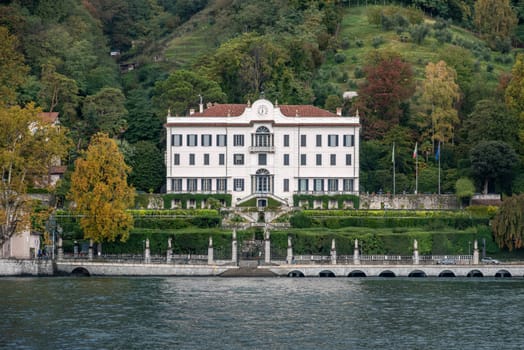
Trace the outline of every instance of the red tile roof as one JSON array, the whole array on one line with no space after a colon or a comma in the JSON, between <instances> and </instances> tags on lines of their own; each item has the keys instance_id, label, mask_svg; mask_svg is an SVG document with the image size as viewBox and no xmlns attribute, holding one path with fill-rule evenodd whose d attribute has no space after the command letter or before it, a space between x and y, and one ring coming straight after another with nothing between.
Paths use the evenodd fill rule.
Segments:
<instances>
[{"instance_id":1,"label":"red tile roof","mask_svg":"<svg viewBox=\"0 0 524 350\"><path fill-rule=\"evenodd\" d=\"M37 116L41 118L43 122L51 123L51 124L56 122L58 118L59 113L57 112L40 112Z\"/></svg>"},{"instance_id":2,"label":"red tile roof","mask_svg":"<svg viewBox=\"0 0 524 350\"><path fill-rule=\"evenodd\" d=\"M67 167L65 166L51 166L49 169L49 173L52 174L64 174L66 170Z\"/></svg>"},{"instance_id":3,"label":"red tile roof","mask_svg":"<svg viewBox=\"0 0 524 350\"><path fill-rule=\"evenodd\" d=\"M290 117L300 116L301 117L336 117L336 114L326 110L310 105L279 105L280 110L285 116ZM213 117L240 116L248 106L247 104L215 104L205 109L202 113L198 112L191 115L191 117Z\"/></svg>"}]
</instances>

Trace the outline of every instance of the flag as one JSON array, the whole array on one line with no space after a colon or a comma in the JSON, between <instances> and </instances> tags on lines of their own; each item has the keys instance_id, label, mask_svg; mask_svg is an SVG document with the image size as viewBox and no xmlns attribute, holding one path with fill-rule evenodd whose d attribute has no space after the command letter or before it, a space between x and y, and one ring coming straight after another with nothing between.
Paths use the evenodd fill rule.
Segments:
<instances>
[{"instance_id":1,"label":"flag","mask_svg":"<svg viewBox=\"0 0 524 350\"><path fill-rule=\"evenodd\" d=\"M440 157L440 143L439 141L438 146L435 156L435 160L437 160L438 161Z\"/></svg>"},{"instance_id":2,"label":"flag","mask_svg":"<svg viewBox=\"0 0 524 350\"><path fill-rule=\"evenodd\" d=\"M418 143L416 143L413 153L413 159L416 159L418 154L417 153L417 149Z\"/></svg>"},{"instance_id":3,"label":"flag","mask_svg":"<svg viewBox=\"0 0 524 350\"><path fill-rule=\"evenodd\" d=\"M393 143L392 154L392 163L395 163L395 143Z\"/></svg>"}]
</instances>

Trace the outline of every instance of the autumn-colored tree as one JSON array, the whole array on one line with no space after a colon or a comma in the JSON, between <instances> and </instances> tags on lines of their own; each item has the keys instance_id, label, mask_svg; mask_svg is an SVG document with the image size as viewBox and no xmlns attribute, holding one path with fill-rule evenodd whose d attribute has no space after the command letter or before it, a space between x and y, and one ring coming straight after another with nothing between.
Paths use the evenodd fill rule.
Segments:
<instances>
[{"instance_id":1,"label":"autumn-colored tree","mask_svg":"<svg viewBox=\"0 0 524 350\"><path fill-rule=\"evenodd\" d=\"M453 140L455 128L459 121L458 112L455 106L460 97L459 87L456 82L457 75L454 69L450 67L442 60L435 64L431 62L426 66L421 98L424 111L421 126L426 129L432 141L445 143Z\"/></svg>"},{"instance_id":2,"label":"autumn-colored tree","mask_svg":"<svg viewBox=\"0 0 524 350\"><path fill-rule=\"evenodd\" d=\"M64 157L68 151L70 142L66 136L66 131L64 127L59 128L45 122L38 117L39 109L35 108L33 103L24 108L18 106L8 107L0 107L0 163L2 178L0 185L0 247L14 235L28 228L32 207L32 201L27 194L27 188L38 182L44 185L49 185L48 181L40 181L48 174L50 165L58 158Z\"/></svg>"},{"instance_id":3,"label":"autumn-colored tree","mask_svg":"<svg viewBox=\"0 0 524 350\"><path fill-rule=\"evenodd\" d=\"M0 26L0 105L13 105L16 99L16 90L24 81L29 68L23 64L24 60L23 55L16 50L17 40L15 36L9 34L7 27Z\"/></svg>"},{"instance_id":4,"label":"autumn-colored tree","mask_svg":"<svg viewBox=\"0 0 524 350\"><path fill-rule=\"evenodd\" d=\"M508 197L504 200L492 222L492 227L495 239L500 248L506 247L510 250L521 248L523 246L524 236L524 194Z\"/></svg>"},{"instance_id":5,"label":"autumn-colored tree","mask_svg":"<svg viewBox=\"0 0 524 350\"><path fill-rule=\"evenodd\" d=\"M399 125L405 109L403 105L415 93L415 86L413 78L413 70L411 64L407 62L397 53L376 51L372 53L368 59L369 64L364 68L366 80L359 90L359 98L357 105L363 117L364 131L366 139L381 137L394 126Z\"/></svg>"},{"instance_id":6,"label":"autumn-colored tree","mask_svg":"<svg viewBox=\"0 0 524 350\"><path fill-rule=\"evenodd\" d=\"M496 44L495 40L509 40L518 23L518 19L516 14L513 10L509 0L499 0L495 1L491 0L477 0L475 3L475 7L474 22L480 34L493 44Z\"/></svg>"},{"instance_id":7,"label":"autumn-colored tree","mask_svg":"<svg viewBox=\"0 0 524 350\"><path fill-rule=\"evenodd\" d=\"M71 187L68 198L74 202L74 210L81 215L80 225L83 230L85 238L100 243L104 241L114 241L118 238L122 241L126 241L133 226L133 217L125 211L134 204L135 191L127 182L127 177L131 169L125 164L123 156L119 151L116 141L103 133L97 133L92 138L86 152L75 163L75 169L71 177Z\"/></svg>"}]
</instances>

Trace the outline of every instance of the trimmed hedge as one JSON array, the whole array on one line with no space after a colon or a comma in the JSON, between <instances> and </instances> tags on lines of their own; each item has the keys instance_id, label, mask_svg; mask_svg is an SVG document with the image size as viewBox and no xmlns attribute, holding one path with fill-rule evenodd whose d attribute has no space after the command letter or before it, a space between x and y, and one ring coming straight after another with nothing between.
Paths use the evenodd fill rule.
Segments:
<instances>
[{"instance_id":1,"label":"trimmed hedge","mask_svg":"<svg viewBox=\"0 0 524 350\"><path fill-rule=\"evenodd\" d=\"M303 194L299 195L293 195L293 205L298 208L301 201L307 201L309 209L314 207L314 201L318 201L318 200L322 201L322 209L328 209L328 205L330 200L336 200L337 202L338 208L343 208L345 201L351 201L354 208L359 208L359 197L355 195L305 195Z\"/></svg>"}]
</instances>

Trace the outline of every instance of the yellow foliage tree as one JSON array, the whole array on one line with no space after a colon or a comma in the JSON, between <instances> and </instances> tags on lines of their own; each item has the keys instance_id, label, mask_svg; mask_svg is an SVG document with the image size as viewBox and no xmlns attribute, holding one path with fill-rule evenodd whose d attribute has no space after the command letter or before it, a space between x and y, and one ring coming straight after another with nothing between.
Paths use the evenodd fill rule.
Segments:
<instances>
[{"instance_id":1,"label":"yellow foliage tree","mask_svg":"<svg viewBox=\"0 0 524 350\"><path fill-rule=\"evenodd\" d=\"M0 106L0 165L2 180L0 184L0 247L14 235L28 228L33 207L33 201L27 194L27 188L36 184L51 186L50 181L42 181L49 173L50 166L58 159L66 156L72 143L66 135L67 130L62 127L58 127L44 121L38 116L39 110L31 104L24 108L18 106L6 107Z\"/></svg>"},{"instance_id":2,"label":"yellow foliage tree","mask_svg":"<svg viewBox=\"0 0 524 350\"><path fill-rule=\"evenodd\" d=\"M509 0L499 0L495 1L491 0L477 0L475 3L475 9L474 22L480 34L491 40L498 37L502 39L506 39L510 37L517 26L518 22L517 14L513 10Z\"/></svg>"},{"instance_id":3,"label":"yellow foliage tree","mask_svg":"<svg viewBox=\"0 0 524 350\"><path fill-rule=\"evenodd\" d=\"M125 164L123 154L119 151L116 141L110 138L105 133L97 133L92 137L89 147L82 157L76 160L75 169L71 178L71 188L68 198L74 202L76 212L81 215L80 223L86 239L91 239L95 242L114 241L118 238L122 241L126 241L133 226L133 217L125 211L134 204L135 193L134 188L127 183L127 177L131 169Z\"/></svg>"},{"instance_id":4,"label":"yellow foliage tree","mask_svg":"<svg viewBox=\"0 0 524 350\"><path fill-rule=\"evenodd\" d=\"M456 110L455 105L458 101L460 97L460 90L458 84L456 83L457 75L455 70L447 65L443 60L435 64L431 62L426 66L425 73L425 79L423 83L422 102L426 109L424 125L428 128L432 141L446 143L453 139L455 126L459 123L458 111Z\"/></svg>"}]
</instances>

